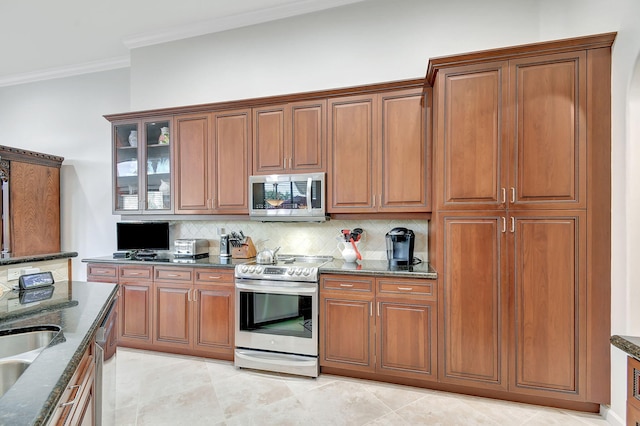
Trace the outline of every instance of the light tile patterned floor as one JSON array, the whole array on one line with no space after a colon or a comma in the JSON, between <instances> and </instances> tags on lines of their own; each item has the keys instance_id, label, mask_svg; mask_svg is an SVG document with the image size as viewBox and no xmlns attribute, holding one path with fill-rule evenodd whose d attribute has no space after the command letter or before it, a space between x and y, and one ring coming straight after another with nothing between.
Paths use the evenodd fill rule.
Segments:
<instances>
[{"instance_id":1,"label":"light tile patterned floor","mask_svg":"<svg viewBox=\"0 0 640 426\"><path fill-rule=\"evenodd\" d=\"M564 425L609 425L598 415L466 396L403 386L325 375L312 379L237 369L229 362L119 348L117 359L117 425L229 425L305 425L350 425Z\"/></svg>"}]
</instances>

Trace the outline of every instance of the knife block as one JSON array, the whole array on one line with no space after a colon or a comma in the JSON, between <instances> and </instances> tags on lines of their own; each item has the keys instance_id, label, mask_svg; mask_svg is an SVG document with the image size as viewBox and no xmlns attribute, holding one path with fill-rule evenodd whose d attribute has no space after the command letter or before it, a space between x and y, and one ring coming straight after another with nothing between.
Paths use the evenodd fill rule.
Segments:
<instances>
[{"instance_id":1,"label":"knife block","mask_svg":"<svg viewBox=\"0 0 640 426\"><path fill-rule=\"evenodd\" d=\"M232 247L232 258L237 259L246 259L255 257L257 253L256 249L250 237L246 237L246 242L239 247Z\"/></svg>"}]
</instances>

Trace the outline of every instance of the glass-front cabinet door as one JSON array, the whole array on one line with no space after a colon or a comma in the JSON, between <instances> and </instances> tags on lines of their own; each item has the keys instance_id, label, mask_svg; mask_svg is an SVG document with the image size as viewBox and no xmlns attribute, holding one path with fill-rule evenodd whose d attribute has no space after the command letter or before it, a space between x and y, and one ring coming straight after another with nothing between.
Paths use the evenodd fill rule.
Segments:
<instances>
[{"instance_id":1,"label":"glass-front cabinet door","mask_svg":"<svg viewBox=\"0 0 640 426\"><path fill-rule=\"evenodd\" d=\"M171 145L171 118L164 117L130 122L117 122L113 124L114 152L114 203L113 210L115 214L164 214L172 212Z\"/></svg>"}]
</instances>

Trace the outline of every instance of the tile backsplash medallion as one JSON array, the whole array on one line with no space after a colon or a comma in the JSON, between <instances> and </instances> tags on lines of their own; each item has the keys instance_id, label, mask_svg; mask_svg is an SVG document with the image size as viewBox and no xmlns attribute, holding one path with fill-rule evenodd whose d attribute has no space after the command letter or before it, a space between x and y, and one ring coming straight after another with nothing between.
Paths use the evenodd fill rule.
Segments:
<instances>
[{"instance_id":1,"label":"tile backsplash medallion","mask_svg":"<svg viewBox=\"0 0 640 426\"><path fill-rule=\"evenodd\" d=\"M404 227L412 230L415 234L414 256L426 262L428 251L428 220L331 220L323 223L291 222L219 221L180 221L172 222L172 238L199 238L209 240L210 256L219 255L219 229L223 228L226 233L243 231L246 236L250 236L258 251L267 248L272 249L281 246L279 253L286 254L321 255L330 255L337 259L341 257L337 246L341 238L341 229L363 228L364 233L357 247L365 260L386 260L386 249L385 234L394 227Z\"/></svg>"}]
</instances>

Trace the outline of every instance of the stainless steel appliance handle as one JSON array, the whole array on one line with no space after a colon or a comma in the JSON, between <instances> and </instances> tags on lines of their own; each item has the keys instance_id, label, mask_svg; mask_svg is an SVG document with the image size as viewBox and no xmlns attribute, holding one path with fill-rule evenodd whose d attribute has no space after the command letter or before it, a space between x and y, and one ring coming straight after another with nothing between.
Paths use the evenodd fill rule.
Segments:
<instances>
[{"instance_id":1,"label":"stainless steel appliance handle","mask_svg":"<svg viewBox=\"0 0 640 426\"><path fill-rule=\"evenodd\" d=\"M310 295L318 293L319 289L317 283L289 283L291 282L281 283L272 281L254 280L247 280L242 282L236 281L235 284L236 289L264 293L273 293L297 295ZM285 285L279 285L281 284L287 284Z\"/></svg>"},{"instance_id":2,"label":"stainless steel appliance handle","mask_svg":"<svg viewBox=\"0 0 640 426\"><path fill-rule=\"evenodd\" d=\"M312 183L312 179L310 176L307 180L307 188L306 197L307 207L307 211L310 212L312 211L312 201L311 197Z\"/></svg>"}]
</instances>

